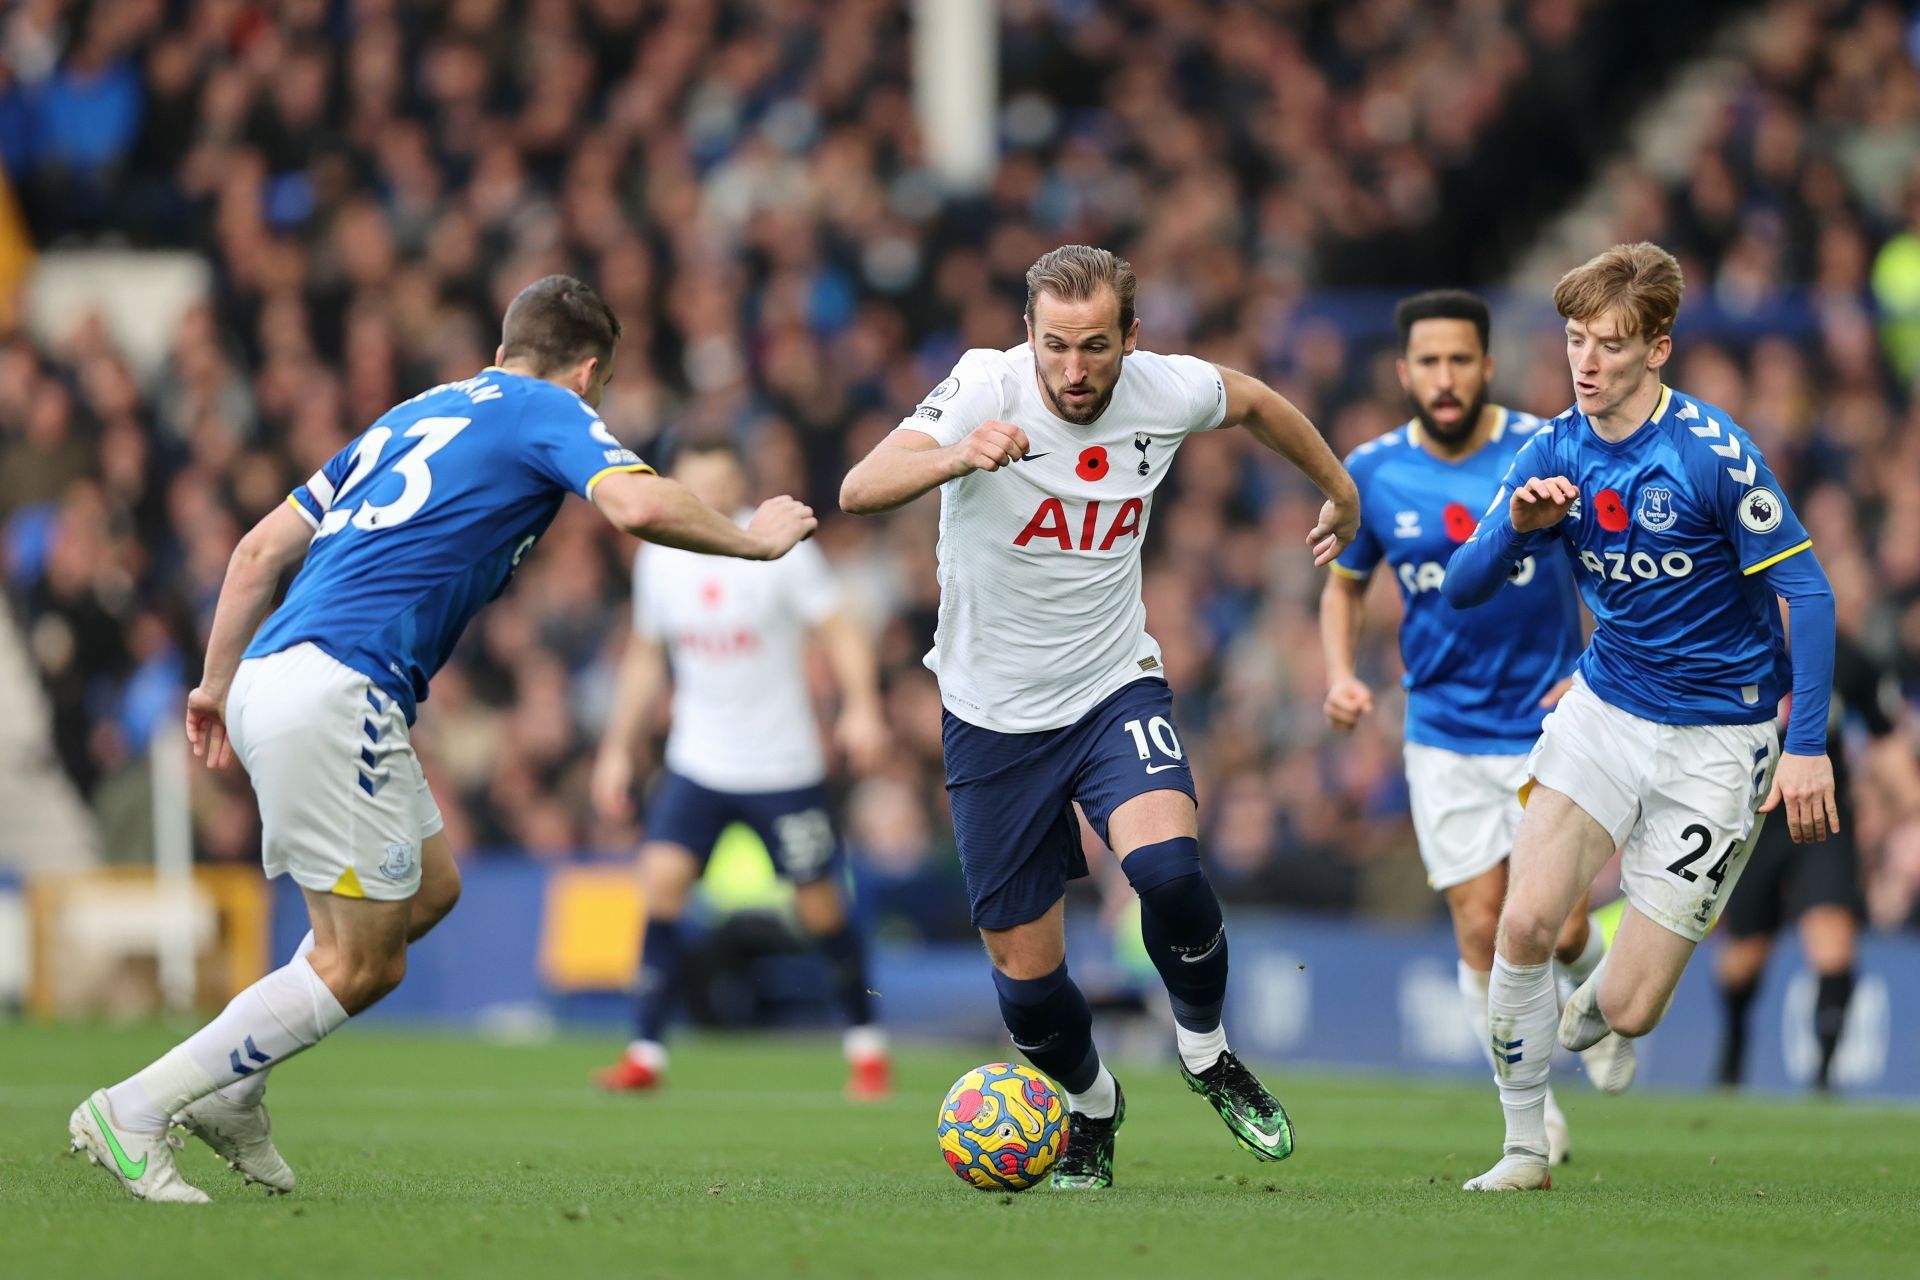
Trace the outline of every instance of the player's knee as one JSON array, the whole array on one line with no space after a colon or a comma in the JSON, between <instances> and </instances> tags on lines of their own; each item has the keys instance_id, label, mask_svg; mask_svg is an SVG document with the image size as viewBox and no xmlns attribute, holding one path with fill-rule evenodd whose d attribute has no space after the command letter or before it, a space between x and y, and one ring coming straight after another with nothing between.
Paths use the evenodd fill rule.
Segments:
<instances>
[{"instance_id":1,"label":"player's knee","mask_svg":"<svg viewBox=\"0 0 1920 1280\"><path fill-rule=\"evenodd\" d=\"M820 880L796 887L794 899L795 915L803 930L815 937L837 932L846 922L846 909L844 899L837 885L830 880Z\"/></svg>"},{"instance_id":2,"label":"player's knee","mask_svg":"<svg viewBox=\"0 0 1920 1280\"><path fill-rule=\"evenodd\" d=\"M1500 922L1500 911L1497 903L1479 904L1475 903L1457 909L1455 913L1455 932L1462 958L1477 970L1484 972L1491 968Z\"/></svg>"},{"instance_id":3,"label":"player's knee","mask_svg":"<svg viewBox=\"0 0 1920 1280\"><path fill-rule=\"evenodd\" d=\"M1560 923L1511 900L1500 914L1497 929L1497 950L1511 962L1526 964L1544 963L1552 956Z\"/></svg>"},{"instance_id":4,"label":"player's knee","mask_svg":"<svg viewBox=\"0 0 1920 1280\"><path fill-rule=\"evenodd\" d=\"M316 971L349 1015L357 1014L372 1006L402 983L406 971L406 953L404 947L390 954L348 951L324 953L317 948L311 957Z\"/></svg>"},{"instance_id":5,"label":"player's knee","mask_svg":"<svg viewBox=\"0 0 1920 1280\"><path fill-rule=\"evenodd\" d=\"M982 930L982 935L990 960L998 973L1015 980L1031 980L1045 977L1057 970L1064 961L1064 946L1051 941L1037 932L1017 928L1005 930Z\"/></svg>"},{"instance_id":6,"label":"player's knee","mask_svg":"<svg viewBox=\"0 0 1920 1280\"><path fill-rule=\"evenodd\" d=\"M648 914L654 918L677 919L684 911L688 895L697 876L697 869L687 855L678 848L655 846L644 851L641 859L640 880Z\"/></svg>"},{"instance_id":7,"label":"player's knee","mask_svg":"<svg viewBox=\"0 0 1920 1280\"><path fill-rule=\"evenodd\" d=\"M404 979L407 968L407 959L405 950L400 950L374 960L368 965L364 973L366 1003L370 1005L396 989Z\"/></svg>"},{"instance_id":8,"label":"player's knee","mask_svg":"<svg viewBox=\"0 0 1920 1280\"><path fill-rule=\"evenodd\" d=\"M1609 999L1610 993L1603 989L1598 996L1600 1012L1612 1030L1627 1038L1637 1038L1649 1034L1663 1019L1669 1000L1643 991L1635 991Z\"/></svg>"},{"instance_id":9,"label":"player's knee","mask_svg":"<svg viewBox=\"0 0 1920 1280\"><path fill-rule=\"evenodd\" d=\"M456 869L446 876L430 882L423 881L420 891L415 896L410 924L410 941L417 940L441 921L454 909L462 894L462 880Z\"/></svg>"}]
</instances>

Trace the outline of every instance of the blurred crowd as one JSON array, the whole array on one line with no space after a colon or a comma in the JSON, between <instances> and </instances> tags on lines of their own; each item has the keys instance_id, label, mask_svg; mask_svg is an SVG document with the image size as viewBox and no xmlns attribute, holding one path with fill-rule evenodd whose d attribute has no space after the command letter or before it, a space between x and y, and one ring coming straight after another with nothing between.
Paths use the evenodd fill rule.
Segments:
<instances>
[{"instance_id":1,"label":"blurred crowd","mask_svg":"<svg viewBox=\"0 0 1920 1280\"><path fill-rule=\"evenodd\" d=\"M1335 324L1316 308L1316 248L1330 237L1419 231L1434 216L1438 174L1514 103L1509 90L1536 60L1562 55L1591 7L1576 0L1240 4L1227 21L1201 0L1003 0L1001 169L984 193L946 193L913 128L907 12L900 0L110 0L22 0L0 18L0 157L35 240L194 249L213 266L211 295L182 320L156 368L135 368L96 317L38 345L19 328L0 336L0 520L10 592L54 706L58 753L101 817L110 850L134 855L146 840L144 748L192 677L228 555L244 529L394 401L490 363L504 302L534 277L571 270L599 288L626 328L604 418L645 456L679 432L727 431L743 444L763 493L797 492L823 511L820 541L878 642L898 752L879 776L837 779L864 889L898 929L932 936L964 930L940 783L938 693L920 663L935 617L935 502L861 522L832 511L839 479L970 346L1014 344L1025 266L1059 242L1105 243L1135 261L1146 347L1193 352L1268 377L1324 427L1342 453L1404 418L1387 325ZM1678 385L1721 404L1752 430L1799 498L1842 596L1842 618L1920 690L1920 422L1909 394L1920 322L1920 109L1909 33L1895 7L1802 0L1772 5L1763 52L1683 186L1617 164L1618 236L1666 242L1723 315L1792 313L1780 336L1681 334ZM1318 501L1282 463L1230 432L1191 443L1156 506L1145 590L1203 792L1211 871L1229 900L1402 914L1433 910L1407 827L1394 698L1355 738L1333 742L1322 721L1316 575L1300 545ZM630 549L585 504L571 503L434 684L416 735L456 850L554 857L629 849L639 833L593 820L586 775L624 631ZM1886 924L1920 915L1920 833L1867 798ZM201 785L193 805L202 856L241 861L258 853L251 795L237 773ZM1551 415L1568 402L1563 360L1552 332L1499 389L1516 406ZM1395 676L1393 600L1377 590L1364 668L1383 689Z\"/></svg>"}]
</instances>

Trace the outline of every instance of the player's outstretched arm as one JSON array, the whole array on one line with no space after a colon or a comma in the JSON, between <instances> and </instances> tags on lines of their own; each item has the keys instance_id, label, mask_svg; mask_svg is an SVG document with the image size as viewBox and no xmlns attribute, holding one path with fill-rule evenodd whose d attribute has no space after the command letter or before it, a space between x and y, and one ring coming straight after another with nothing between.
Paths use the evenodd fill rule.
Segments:
<instances>
[{"instance_id":1,"label":"player's outstretched arm","mask_svg":"<svg viewBox=\"0 0 1920 1280\"><path fill-rule=\"evenodd\" d=\"M836 610L817 624L813 634L822 647L840 690L841 708L834 727L834 739L855 775L871 774L885 762L890 743L881 694L875 647L858 620L844 610Z\"/></svg>"},{"instance_id":2,"label":"player's outstretched arm","mask_svg":"<svg viewBox=\"0 0 1920 1280\"><path fill-rule=\"evenodd\" d=\"M1328 722L1342 733L1352 732L1365 715L1374 710L1371 689L1357 677L1355 665L1364 612L1364 598L1370 580L1340 573L1337 566L1323 587L1320 603L1319 623L1329 687L1323 710Z\"/></svg>"},{"instance_id":3,"label":"player's outstretched arm","mask_svg":"<svg viewBox=\"0 0 1920 1280\"><path fill-rule=\"evenodd\" d=\"M981 470L994 471L1021 460L1030 446L1025 431L1011 423L989 419L952 446L942 447L933 437L909 428L897 428L846 475L840 493L840 506L847 514L868 515L892 510L953 479Z\"/></svg>"},{"instance_id":4,"label":"player's outstretched arm","mask_svg":"<svg viewBox=\"0 0 1920 1280\"><path fill-rule=\"evenodd\" d=\"M1283 456L1297 468L1327 497L1318 522L1307 538L1317 566L1331 562L1353 540L1360 523L1359 493L1352 479L1314 425L1282 395L1260 380L1223 366L1217 366L1225 393L1226 405L1222 426L1242 426L1263 446Z\"/></svg>"},{"instance_id":5,"label":"player's outstretched arm","mask_svg":"<svg viewBox=\"0 0 1920 1280\"><path fill-rule=\"evenodd\" d=\"M1788 630L1793 692L1784 752L1761 812L1770 812L1784 804L1791 838L1796 842L1816 842L1840 830L1834 774L1826 752L1830 700L1836 649L1836 608L1830 585L1811 548L1789 554L1762 571L1767 585L1788 602Z\"/></svg>"},{"instance_id":6,"label":"player's outstretched arm","mask_svg":"<svg viewBox=\"0 0 1920 1280\"><path fill-rule=\"evenodd\" d=\"M618 673L615 694L592 771L590 789L595 811L609 821L625 821L632 816L632 785L635 772L633 750L648 713L667 680L668 666L662 641L636 632L629 635Z\"/></svg>"},{"instance_id":7,"label":"player's outstretched arm","mask_svg":"<svg viewBox=\"0 0 1920 1280\"><path fill-rule=\"evenodd\" d=\"M245 650L270 609L275 588L285 570L304 556L314 529L291 504L282 504L256 524L240 541L231 556L216 607L200 684L187 695L185 729L194 753L212 768L221 768L232 757L224 724L224 707L231 682Z\"/></svg>"},{"instance_id":8,"label":"player's outstretched arm","mask_svg":"<svg viewBox=\"0 0 1920 1280\"><path fill-rule=\"evenodd\" d=\"M613 525L632 535L657 544L702 553L754 560L777 560L818 527L811 508L788 496L776 497L762 504L746 528L697 499L677 481L646 473L620 472L605 476L592 490L591 499Z\"/></svg>"}]
</instances>

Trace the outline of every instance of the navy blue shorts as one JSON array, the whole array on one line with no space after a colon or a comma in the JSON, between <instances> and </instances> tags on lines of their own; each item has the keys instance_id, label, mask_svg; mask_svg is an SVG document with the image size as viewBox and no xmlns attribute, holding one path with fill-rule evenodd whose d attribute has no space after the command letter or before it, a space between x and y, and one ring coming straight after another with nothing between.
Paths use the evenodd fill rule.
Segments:
<instances>
[{"instance_id":1,"label":"navy blue shorts","mask_svg":"<svg viewBox=\"0 0 1920 1280\"><path fill-rule=\"evenodd\" d=\"M735 822L745 823L761 839L781 876L796 884L815 882L837 872L841 852L828 811L824 785L775 792L723 792L704 787L670 770L665 772L651 795L647 813L646 840L676 844L691 851L703 869L723 828Z\"/></svg>"},{"instance_id":2,"label":"navy blue shorts","mask_svg":"<svg viewBox=\"0 0 1920 1280\"><path fill-rule=\"evenodd\" d=\"M1195 796L1191 771L1172 722L1172 695L1164 679L1142 678L1113 693L1072 726L1022 735L1001 733L971 725L948 712L943 714L943 745L954 829L975 927L1000 930L1038 918L1063 896L1067 881L1087 875L1087 864L1072 806L1076 800L1103 841L1113 812L1126 801L1150 791L1176 790Z\"/></svg>"}]
</instances>

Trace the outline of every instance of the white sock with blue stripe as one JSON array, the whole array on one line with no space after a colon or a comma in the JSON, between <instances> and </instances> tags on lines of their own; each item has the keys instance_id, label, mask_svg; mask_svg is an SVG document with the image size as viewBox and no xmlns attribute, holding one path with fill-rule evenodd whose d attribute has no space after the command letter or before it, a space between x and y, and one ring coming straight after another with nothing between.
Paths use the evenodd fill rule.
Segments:
<instances>
[{"instance_id":1,"label":"white sock with blue stripe","mask_svg":"<svg viewBox=\"0 0 1920 1280\"><path fill-rule=\"evenodd\" d=\"M1544 1122L1552 1053L1556 1044L1559 1009L1551 962L1517 966L1496 954L1488 988L1488 1018L1495 1073L1506 1118L1506 1154L1524 1154L1546 1162L1549 1149Z\"/></svg>"},{"instance_id":2,"label":"white sock with blue stripe","mask_svg":"<svg viewBox=\"0 0 1920 1280\"><path fill-rule=\"evenodd\" d=\"M214 1020L144 1070L107 1090L116 1122L134 1131L162 1131L181 1108L214 1090L235 1083L308 1048L348 1020L347 1013L303 955L239 993Z\"/></svg>"},{"instance_id":3,"label":"white sock with blue stripe","mask_svg":"<svg viewBox=\"0 0 1920 1280\"><path fill-rule=\"evenodd\" d=\"M223 1099L240 1106L254 1106L260 1103L266 1090L270 1069L264 1067L232 1084L218 1090ZM310 929L296 947L291 960L302 960L314 949L315 936Z\"/></svg>"}]
</instances>

